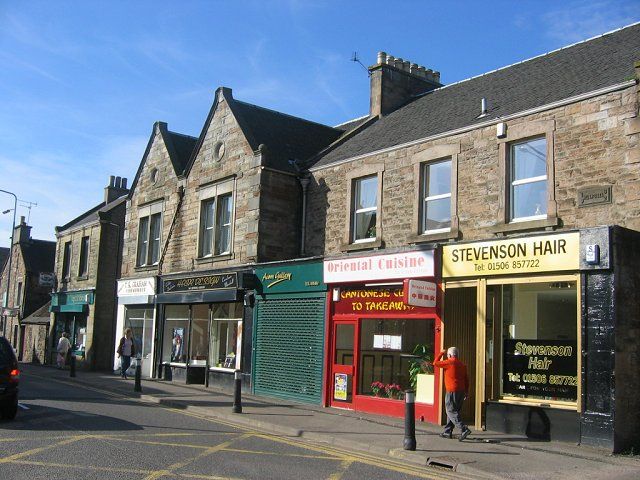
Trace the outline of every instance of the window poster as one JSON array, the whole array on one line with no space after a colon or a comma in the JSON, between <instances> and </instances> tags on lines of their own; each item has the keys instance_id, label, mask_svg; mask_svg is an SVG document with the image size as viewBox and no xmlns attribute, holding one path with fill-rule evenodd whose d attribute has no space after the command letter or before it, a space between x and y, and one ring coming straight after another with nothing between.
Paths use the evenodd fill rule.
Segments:
<instances>
[{"instance_id":1,"label":"window poster","mask_svg":"<svg viewBox=\"0 0 640 480\"><path fill-rule=\"evenodd\" d=\"M398 335L374 335L373 347L377 349L391 350L395 350L402 351L402 336Z\"/></svg>"},{"instance_id":2,"label":"window poster","mask_svg":"<svg viewBox=\"0 0 640 480\"><path fill-rule=\"evenodd\" d=\"M183 327L175 327L172 334L173 338L172 342L171 361L174 362L184 362L183 351L184 329Z\"/></svg>"},{"instance_id":3,"label":"window poster","mask_svg":"<svg viewBox=\"0 0 640 480\"><path fill-rule=\"evenodd\" d=\"M338 400L347 401L347 389L348 375L346 374L336 373L334 380L334 399Z\"/></svg>"},{"instance_id":4,"label":"window poster","mask_svg":"<svg viewBox=\"0 0 640 480\"><path fill-rule=\"evenodd\" d=\"M503 393L508 394L539 396L568 400L577 400L577 345L575 340L510 339L504 339Z\"/></svg>"}]
</instances>

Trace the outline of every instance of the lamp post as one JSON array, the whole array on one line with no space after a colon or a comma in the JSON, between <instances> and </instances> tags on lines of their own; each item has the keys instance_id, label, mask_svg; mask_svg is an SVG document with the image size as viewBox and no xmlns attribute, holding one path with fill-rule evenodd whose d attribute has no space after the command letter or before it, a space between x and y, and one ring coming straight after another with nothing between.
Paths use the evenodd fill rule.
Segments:
<instances>
[{"instance_id":1,"label":"lamp post","mask_svg":"<svg viewBox=\"0 0 640 480\"><path fill-rule=\"evenodd\" d=\"M10 291L10 281L12 264L13 242L14 238L15 222L17 206L17 197L14 193L4 190L0 189L0 193L1 192L14 196L13 218L11 230L11 242L9 252L8 270L7 277L5 304L4 306L8 307ZM6 318L3 324L3 330L2 334L6 337Z\"/></svg>"}]
</instances>

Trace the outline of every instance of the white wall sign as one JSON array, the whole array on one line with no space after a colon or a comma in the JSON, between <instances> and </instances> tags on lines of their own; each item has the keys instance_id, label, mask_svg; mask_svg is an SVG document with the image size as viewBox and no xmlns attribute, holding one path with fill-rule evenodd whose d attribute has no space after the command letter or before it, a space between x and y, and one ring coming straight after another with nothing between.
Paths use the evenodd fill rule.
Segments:
<instances>
[{"instance_id":1,"label":"white wall sign","mask_svg":"<svg viewBox=\"0 0 640 480\"><path fill-rule=\"evenodd\" d=\"M402 279L416 277L434 277L434 254L432 250L393 254L330 260L325 260L323 266L324 282L329 284L351 282L381 280Z\"/></svg>"},{"instance_id":2,"label":"white wall sign","mask_svg":"<svg viewBox=\"0 0 640 480\"><path fill-rule=\"evenodd\" d=\"M118 282L118 297L129 296L155 295L156 283L154 276L140 279L120 280Z\"/></svg>"},{"instance_id":3,"label":"white wall sign","mask_svg":"<svg viewBox=\"0 0 640 480\"><path fill-rule=\"evenodd\" d=\"M424 307L436 307L437 301L437 286L435 283L421 280L410 279L404 281L404 300L407 305L410 305Z\"/></svg>"}]
</instances>

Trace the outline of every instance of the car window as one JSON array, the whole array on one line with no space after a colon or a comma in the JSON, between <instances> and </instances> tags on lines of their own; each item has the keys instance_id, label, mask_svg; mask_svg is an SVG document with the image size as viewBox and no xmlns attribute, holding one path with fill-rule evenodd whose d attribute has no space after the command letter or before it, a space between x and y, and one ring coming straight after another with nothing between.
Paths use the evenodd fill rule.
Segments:
<instances>
[{"instance_id":1,"label":"car window","mask_svg":"<svg viewBox=\"0 0 640 480\"><path fill-rule=\"evenodd\" d=\"M10 345L4 338L0 338L0 364L5 364L9 363L13 361L14 357L13 351Z\"/></svg>"}]
</instances>

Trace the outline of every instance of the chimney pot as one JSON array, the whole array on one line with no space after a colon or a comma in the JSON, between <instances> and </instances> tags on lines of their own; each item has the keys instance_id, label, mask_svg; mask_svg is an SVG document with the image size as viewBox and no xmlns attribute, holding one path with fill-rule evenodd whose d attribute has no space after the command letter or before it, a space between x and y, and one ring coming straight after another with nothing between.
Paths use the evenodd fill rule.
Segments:
<instances>
[{"instance_id":1,"label":"chimney pot","mask_svg":"<svg viewBox=\"0 0 640 480\"><path fill-rule=\"evenodd\" d=\"M112 187L114 186L115 182L115 176L111 175L109 178L109 186Z\"/></svg>"},{"instance_id":2,"label":"chimney pot","mask_svg":"<svg viewBox=\"0 0 640 480\"><path fill-rule=\"evenodd\" d=\"M397 57L394 62L394 67L401 70L402 69L402 65L404 60L402 58L398 57Z\"/></svg>"},{"instance_id":3,"label":"chimney pot","mask_svg":"<svg viewBox=\"0 0 640 480\"><path fill-rule=\"evenodd\" d=\"M394 64L395 58L391 55L387 55L386 60L386 64L393 66Z\"/></svg>"},{"instance_id":4,"label":"chimney pot","mask_svg":"<svg viewBox=\"0 0 640 480\"><path fill-rule=\"evenodd\" d=\"M387 56L386 52L380 51L377 56L377 64L380 65L385 63L386 61Z\"/></svg>"},{"instance_id":5,"label":"chimney pot","mask_svg":"<svg viewBox=\"0 0 640 480\"><path fill-rule=\"evenodd\" d=\"M121 178L120 176L116 176L115 181L115 186L116 188L120 188L121 186Z\"/></svg>"},{"instance_id":6,"label":"chimney pot","mask_svg":"<svg viewBox=\"0 0 640 480\"><path fill-rule=\"evenodd\" d=\"M403 65L403 70L407 72L410 72L410 61L404 61L402 67Z\"/></svg>"},{"instance_id":7,"label":"chimney pot","mask_svg":"<svg viewBox=\"0 0 640 480\"><path fill-rule=\"evenodd\" d=\"M411 63L410 66L410 73L414 74L414 75L418 74L418 65L414 63Z\"/></svg>"},{"instance_id":8,"label":"chimney pot","mask_svg":"<svg viewBox=\"0 0 640 480\"><path fill-rule=\"evenodd\" d=\"M127 187L127 178L125 177L123 177L121 183L121 187L122 189L126 189Z\"/></svg>"},{"instance_id":9,"label":"chimney pot","mask_svg":"<svg viewBox=\"0 0 640 480\"><path fill-rule=\"evenodd\" d=\"M25 216L20 216L20 225L26 225L25 218Z\"/></svg>"},{"instance_id":10,"label":"chimney pot","mask_svg":"<svg viewBox=\"0 0 640 480\"><path fill-rule=\"evenodd\" d=\"M434 81L440 83L440 72L436 71L434 71L433 74Z\"/></svg>"}]
</instances>

